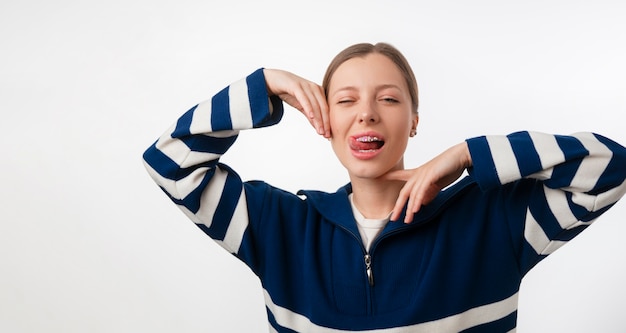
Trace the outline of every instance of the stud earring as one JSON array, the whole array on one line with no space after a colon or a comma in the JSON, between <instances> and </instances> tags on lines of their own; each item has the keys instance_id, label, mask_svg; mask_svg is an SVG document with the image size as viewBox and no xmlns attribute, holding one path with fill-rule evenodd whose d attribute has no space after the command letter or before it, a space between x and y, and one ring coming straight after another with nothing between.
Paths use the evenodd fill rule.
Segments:
<instances>
[{"instance_id":1,"label":"stud earring","mask_svg":"<svg viewBox=\"0 0 626 333\"><path fill-rule=\"evenodd\" d=\"M412 129L410 133L410 137L414 137L416 134L416 130L414 129Z\"/></svg>"}]
</instances>

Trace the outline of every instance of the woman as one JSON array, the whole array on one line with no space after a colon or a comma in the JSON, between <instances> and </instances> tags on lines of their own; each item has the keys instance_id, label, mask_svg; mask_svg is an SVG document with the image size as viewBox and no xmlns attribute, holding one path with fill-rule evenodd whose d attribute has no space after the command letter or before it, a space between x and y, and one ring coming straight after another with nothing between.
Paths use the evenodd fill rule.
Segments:
<instances>
[{"instance_id":1,"label":"woman","mask_svg":"<svg viewBox=\"0 0 626 333\"><path fill-rule=\"evenodd\" d=\"M388 44L355 44L337 55L325 74L323 87L285 71L260 69L188 111L143 154L147 170L168 196L209 236L248 265L262 282L271 332L334 332L357 331L394 332L456 332L471 329L476 332L506 332L515 329L518 291L522 277L537 263L579 233L620 198L626 190L626 149L613 141L592 133L562 136L526 132L473 138L454 146L419 168L404 170L403 157L409 137L415 135L418 118L417 86L412 70L401 53ZM350 183L334 193L301 190L296 196L259 181L243 182L234 171L218 160L234 142L238 131L277 124L283 113L282 100L303 112L318 133L329 139L336 154L349 173ZM450 187L466 169L471 174Z\"/></svg>"}]
</instances>

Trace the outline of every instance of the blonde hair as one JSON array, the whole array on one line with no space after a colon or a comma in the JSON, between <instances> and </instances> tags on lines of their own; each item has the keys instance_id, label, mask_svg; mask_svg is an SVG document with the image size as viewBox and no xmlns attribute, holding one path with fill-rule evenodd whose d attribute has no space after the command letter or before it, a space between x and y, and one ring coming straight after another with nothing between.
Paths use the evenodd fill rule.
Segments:
<instances>
[{"instance_id":1,"label":"blonde hair","mask_svg":"<svg viewBox=\"0 0 626 333\"><path fill-rule=\"evenodd\" d=\"M416 79L413 71L407 60L401 52L392 45L385 43L369 44L371 43L358 43L348 47L336 55L329 65L323 79L322 86L326 95L328 95L328 89L331 79L338 67L346 61L358 57L363 57L375 53L383 55L390 59L398 68L402 74L408 86L411 99L413 112L417 113L418 105L418 88Z\"/></svg>"}]
</instances>

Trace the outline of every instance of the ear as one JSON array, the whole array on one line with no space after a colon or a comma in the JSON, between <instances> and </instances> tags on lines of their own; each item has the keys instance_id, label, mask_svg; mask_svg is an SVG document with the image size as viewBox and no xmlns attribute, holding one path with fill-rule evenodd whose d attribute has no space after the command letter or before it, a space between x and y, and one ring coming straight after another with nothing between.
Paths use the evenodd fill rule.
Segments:
<instances>
[{"instance_id":1,"label":"ear","mask_svg":"<svg viewBox=\"0 0 626 333\"><path fill-rule=\"evenodd\" d=\"M416 129L419 122L419 118L418 114L414 114L412 117L411 122L411 126L410 137L412 137L416 135Z\"/></svg>"}]
</instances>

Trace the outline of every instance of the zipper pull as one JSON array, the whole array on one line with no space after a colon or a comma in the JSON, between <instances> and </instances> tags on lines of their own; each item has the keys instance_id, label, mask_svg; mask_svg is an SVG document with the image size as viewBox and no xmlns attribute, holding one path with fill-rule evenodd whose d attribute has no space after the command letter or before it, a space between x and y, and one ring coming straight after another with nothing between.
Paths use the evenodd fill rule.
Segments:
<instances>
[{"instance_id":1,"label":"zipper pull","mask_svg":"<svg viewBox=\"0 0 626 333\"><path fill-rule=\"evenodd\" d=\"M369 285L372 286L374 285L373 272L372 274L371 263L371 256L368 254L367 253L364 257L364 258Z\"/></svg>"}]
</instances>

